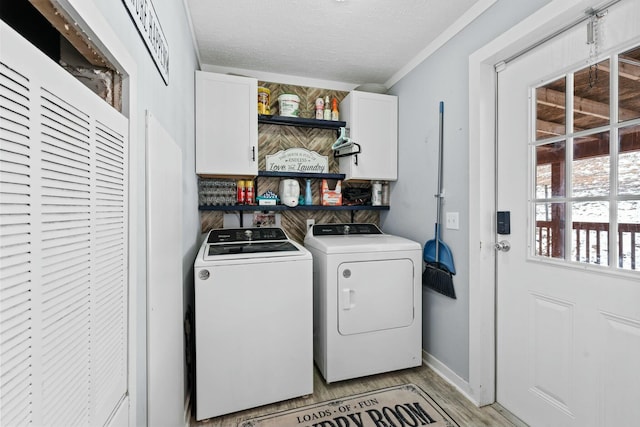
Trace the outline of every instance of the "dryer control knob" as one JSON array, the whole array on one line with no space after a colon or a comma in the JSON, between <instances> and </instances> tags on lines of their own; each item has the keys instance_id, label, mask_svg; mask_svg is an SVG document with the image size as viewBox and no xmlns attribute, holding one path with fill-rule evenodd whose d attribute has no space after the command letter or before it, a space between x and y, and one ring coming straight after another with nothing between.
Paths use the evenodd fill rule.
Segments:
<instances>
[{"instance_id":1,"label":"dryer control knob","mask_svg":"<svg viewBox=\"0 0 640 427\"><path fill-rule=\"evenodd\" d=\"M342 274L343 274L344 279L345 278L350 278L351 276L351 270L349 269L345 269Z\"/></svg>"},{"instance_id":2,"label":"dryer control knob","mask_svg":"<svg viewBox=\"0 0 640 427\"><path fill-rule=\"evenodd\" d=\"M207 271L206 269L204 270L200 270L198 274L199 279L202 280L206 280L210 277L210 273L208 269Z\"/></svg>"},{"instance_id":3,"label":"dryer control knob","mask_svg":"<svg viewBox=\"0 0 640 427\"><path fill-rule=\"evenodd\" d=\"M350 226L346 225L343 228L343 234L348 235L350 231Z\"/></svg>"}]
</instances>

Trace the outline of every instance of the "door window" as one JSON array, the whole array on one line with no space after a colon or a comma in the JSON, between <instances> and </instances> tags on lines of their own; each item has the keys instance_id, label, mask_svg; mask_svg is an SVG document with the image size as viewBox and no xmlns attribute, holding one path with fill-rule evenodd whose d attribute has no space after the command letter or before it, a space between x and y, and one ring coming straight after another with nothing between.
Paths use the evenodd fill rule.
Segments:
<instances>
[{"instance_id":1,"label":"door window","mask_svg":"<svg viewBox=\"0 0 640 427\"><path fill-rule=\"evenodd\" d=\"M535 194L531 206L536 219L532 238L533 256L605 266L615 269L638 270L640 259L640 46L613 55L597 63L573 71L533 88L534 133L531 140L534 171L533 181Z\"/></svg>"}]
</instances>

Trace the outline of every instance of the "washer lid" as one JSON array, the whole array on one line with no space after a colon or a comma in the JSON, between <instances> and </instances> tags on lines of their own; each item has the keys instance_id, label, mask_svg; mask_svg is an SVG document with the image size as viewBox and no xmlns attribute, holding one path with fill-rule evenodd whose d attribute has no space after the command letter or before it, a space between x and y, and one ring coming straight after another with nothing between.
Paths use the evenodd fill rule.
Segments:
<instances>
[{"instance_id":1,"label":"washer lid","mask_svg":"<svg viewBox=\"0 0 640 427\"><path fill-rule=\"evenodd\" d=\"M293 241L289 240L284 231L279 228L234 228L232 229L215 229L210 231L199 255L203 261L214 261L284 257L295 257L304 256L309 253L304 247Z\"/></svg>"}]
</instances>

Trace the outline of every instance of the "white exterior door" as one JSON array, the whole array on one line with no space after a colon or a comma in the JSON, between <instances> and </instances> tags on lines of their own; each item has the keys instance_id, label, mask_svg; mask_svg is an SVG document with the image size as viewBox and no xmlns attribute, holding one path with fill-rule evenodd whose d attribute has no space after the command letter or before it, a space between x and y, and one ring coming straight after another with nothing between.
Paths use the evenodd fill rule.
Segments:
<instances>
[{"instance_id":1,"label":"white exterior door","mask_svg":"<svg viewBox=\"0 0 640 427\"><path fill-rule=\"evenodd\" d=\"M634 425L640 417L640 262L640 181L638 174L640 159L640 108L637 103L640 90L640 47L639 3L630 0L611 7L605 17L596 21L595 44L587 44L585 22L508 64L498 75L498 211L510 211L510 234L496 236L496 241L507 240L512 248L497 252L497 401L532 426L597 426ZM597 58L598 66L590 66L590 58Z\"/></svg>"}]
</instances>

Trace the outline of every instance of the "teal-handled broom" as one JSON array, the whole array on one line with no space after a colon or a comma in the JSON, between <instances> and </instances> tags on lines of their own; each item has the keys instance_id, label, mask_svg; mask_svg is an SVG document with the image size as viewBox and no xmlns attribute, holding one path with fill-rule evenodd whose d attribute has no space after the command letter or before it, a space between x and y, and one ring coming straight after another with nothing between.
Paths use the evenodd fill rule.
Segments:
<instances>
[{"instance_id":1,"label":"teal-handled broom","mask_svg":"<svg viewBox=\"0 0 640 427\"><path fill-rule=\"evenodd\" d=\"M423 285L451 298L456 299L452 276L456 274L453 258L449 248L440 238L441 213L443 194L442 184L443 178L443 149L444 144L443 131L444 103L441 101L439 105L439 147L438 170L438 193L434 196L438 199L437 204L437 215L435 227L435 237L425 243L423 253L423 259L425 263L425 269L422 276L422 283Z\"/></svg>"}]
</instances>

